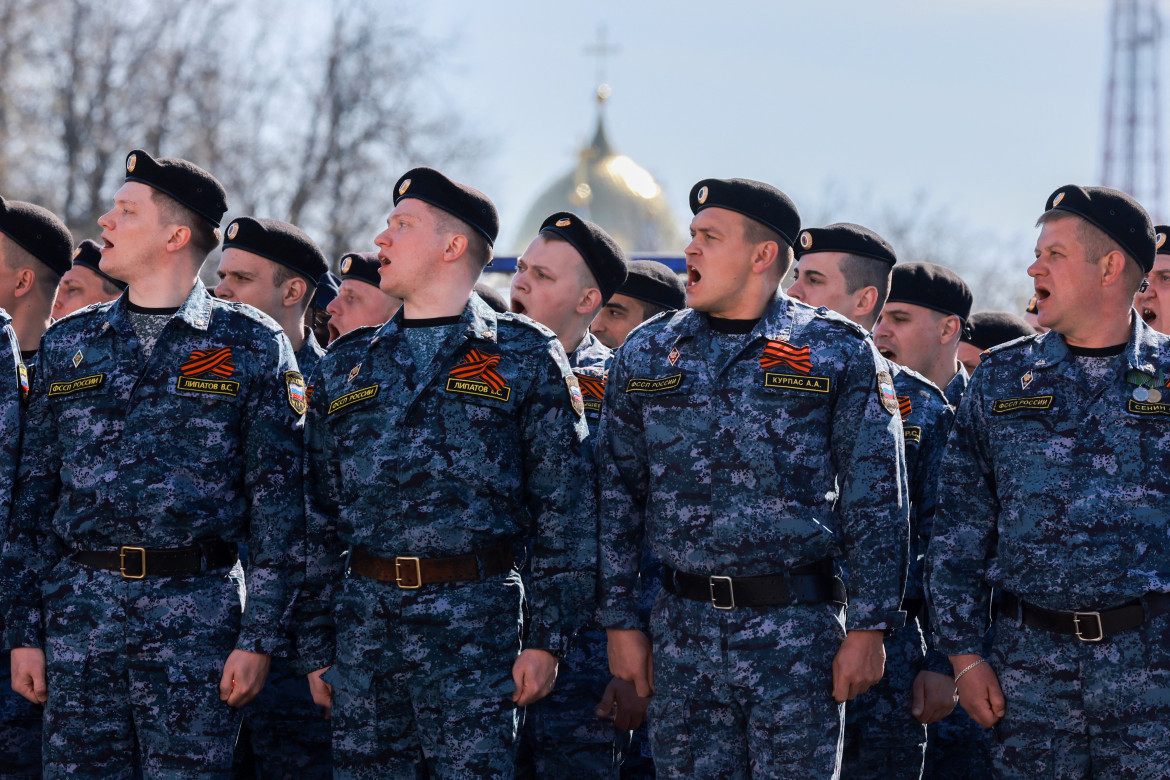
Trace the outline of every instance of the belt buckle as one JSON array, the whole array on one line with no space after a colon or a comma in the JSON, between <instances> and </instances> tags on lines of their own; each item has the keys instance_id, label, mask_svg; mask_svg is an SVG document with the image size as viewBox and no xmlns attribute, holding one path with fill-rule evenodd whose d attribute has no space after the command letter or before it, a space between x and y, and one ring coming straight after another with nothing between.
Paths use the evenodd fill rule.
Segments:
<instances>
[{"instance_id":1,"label":"belt buckle","mask_svg":"<svg viewBox=\"0 0 1170 780\"><path fill-rule=\"evenodd\" d=\"M395 557L395 582L400 589L418 589L422 587L420 560L418 557ZM411 585L407 584L403 584L402 565L412 562L414 571L414 580L415 584Z\"/></svg>"},{"instance_id":2,"label":"belt buckle","mask_svg":"<svg viewBox=\"0 0 1170 780\"><path fill-rule=\"evenodd\" d=\"M1083 642L1100 642L1104 637L1103 627L1100 612L1073 612L1073 619L1076 637ZM1085 637L1082 633L1080 621L1085 618L1091 618L1096 619L1096 636Z\"/></svg>"},{"instance_id":3,"label":"belt buckle","mask_svg":"<svg viewBox=\"0 0 1170 780\"><path fill-rule=\"evenodd\" d=\"M124 579L144 579L146 575L146 549L141 547L124 546L119 549L120 565L120 572ZM141 565L140 563L141 574L136 575L126 574L126 556L128 551L140 554Z\"/></svg>"},{"instance_id":4,"label":"belt buckle","mask_svg":"<svg viewBox=\"0 0 1170 780\"><path fill-rule=\"evenodd\" d=\"M710 601L714 608L722 610L728 610L736 608L732 578L725 576L713 576L708 578L709 582ZM720 604L715 591L717 581L722 581L726 583L729 603L725 606Z\"/></svg>"}]
</instances>

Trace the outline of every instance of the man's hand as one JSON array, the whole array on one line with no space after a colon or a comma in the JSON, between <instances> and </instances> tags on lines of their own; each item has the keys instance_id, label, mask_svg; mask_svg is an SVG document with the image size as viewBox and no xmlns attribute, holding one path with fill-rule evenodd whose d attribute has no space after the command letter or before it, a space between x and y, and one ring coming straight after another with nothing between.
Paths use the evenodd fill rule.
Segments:
<instances>
[{"instance_id":1,"label":"man's hand","mask_svg":"<svg viewBox=\"0 0 1170 780\"><path fill-rule=\"evenodd\" d=\"M654 692L652 658L650 641L643 632L635 629L607 629L607 646L611 675L634 686L638 697L649 698Z\"/></svg>"},{"instance_id":2,"label":"man's hand","mask_svg":"<svg viewBox=\"0 0 1170 780\"><path fill-rule=\"evenodd\" d=\"M325 667L309 674L308 679L311 695L315 704L324 708L326 721L331 718L331 709L332 687L320 677L331 667Z\"/></svg>"},{"instance_id":3,"label":"man's hand","mask_svg":"<svg viewBox=\"0 0 1170 780\"><path fill-rule=\"evenodd\" d=\"M252 700L264 686L272 659L267 655L236 649L230 653L225 663L219 687L220 699L233 707L240 707Z\"/></svg>"},{"instance_id":4,"label":"man's hand","mask_svg":"<svg viewBox=\"0 0 1170 780\"><path fill-rule=\"evenodd\" d=\"M556 678L558 662L557 658L547 651L538 649L528 649L521 652L514 663L512 673L516 689L511 699L518 706L526 706L534 703L547 695L552 691Z\"/></svg>"},{"instance_id":5,"label":"man's hand","mask_svg":"<svg viewBox=\"0 0 1170 780\"><path fill-rule=\"evenodd\" d=\"M863 693L880 680L884 672L885 654L882 631L876 630L855 630L848 632L833 661L833 698L838 702L848 701Z\"/></svg>"},{"instance_id":6,"label":"man's hand","mask_svg":"<svg viewBox=\"0 0 1170 780\"><path fill-rule=\"evenodd\" d=\"M967 671L957 683L959 699L968 715L984 728L990 728L1004 716L1006 709L1005 699L994 670L986 663L982 663ZM982 656L975 654L949 656L956 674L979 660Z\"/></svg>"},{"instance_id":7,"label":"man's hand","mask_svg":"<svg viewBox=\"0 0 1170 780\"><path fill-rule=\"evenodd\" d=\"M923 670L918 673L912 685L912 714L920 723L927 725L941 720L951 713L958 702L958 695L953 679L944 674Z\"/></svg>"},{"instance_id":8,"label":"man's hand","mask_svg":"<svg viewBox=\"0 0 1170 780\"><path fill-rule=\"evenodd\" d=\"M612 718L615 728L619 730L635 730L644 722L647 709L650 701L649 697L639 697L633 685L614 677L609 682L601 700L595 709L595 715L599 718Z\"/></svg>"},{"instance_id":9,"label":"man's hand","mask_svg":"<svg viewBox=\"0 0 1170 780\"><path fill-rule=\"evenodd\" d=\"M10 650L11 688L32 703L41 704L47 702L46 665L45 656L42 648L21 647Z\"/></svg>"}]
</instances>

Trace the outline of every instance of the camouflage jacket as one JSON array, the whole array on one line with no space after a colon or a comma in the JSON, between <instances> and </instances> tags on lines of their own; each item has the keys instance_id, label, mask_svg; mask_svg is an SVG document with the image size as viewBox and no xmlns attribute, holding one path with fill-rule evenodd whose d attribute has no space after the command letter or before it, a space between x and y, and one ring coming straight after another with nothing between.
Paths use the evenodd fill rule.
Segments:
<instances>
[{"instance_id":1,"label":"camouflage jacket","mask_svg":"<svg viewBox=\"0 0 1170 780\"><path fill-rule=\"evenodd\" d=\"M5 611L8 646L42 646L39 584L62 558L78 551L116 551L121 545L172 549L214 539L249 544L247 595L237 648L269 654L282 649L303 564L291 554L303 533L301 464L304 387L289 342L274 321L250 307L215 299L199 281L160 335L146 366L140 369L137 340L127 313L126 297L86 308L53 324L42 339L30 400L11 525L3 551L3 576L8 598Z\"/></svg>"},{"instance_id":2,"label":"camouflage jacket","mask_svg":"<svg viewBox=\"0 0 1170 780\"><path fill-rule=\"evenodd\" d=\"M333 661L332 592L345 570L343 550L354 546L381 557L414 556L425 558L458 555L530 537L534 543L531 581L526 583L531 612L530 645L564 653L574 630L587 621L596 575L596 521L595 480L580 392L561 346L551 332L525 318L495 312L474 295L461 317L459 335L445 343L427 368L416 366L400 323L402 311L380 328L359 328L333 342L319 367L306 430L306 512L310 550L306 593L298 614L298 650L302 668L322 668Z\"/></svg>"},{"instance_id":3,"label":"camouflage jacket","mask_svg":"<svg viewBox=\"0 0 1170 780\"><path fill-rule=\"evenodd\" d=\"M22 436L23 413L29 390L29 373L22 360L20 350L10 317L5 310L0 309L0 388L0 545L7 533ZM0 614L0 627L4 619Z\"/></svg>"},{"instance_id":4,"label":"camouflage jacket","mask_svg":"<svg viewBox=\"0 0 1170 780\"><path fill-rule=\"evenodd\" d=\"M882 358L859 327L825 309L812 309L779 293L739 348L714 365L710 360L713 333L704 314L691 310L662 315L642 325L618 351L610 374L598 444L601 497L600 567L602 623L608 628L645 628L637 610L637 581L643 537L655 556L680 571L709 576L751 576L771 574L833 556L848 569L849 628L880 629L901 627L905 617L900 608L908 545L908 504L902 432L895 392Z\"/></svg>"},{"instance_id":5,"label":"camouflage jacket","mask_svg":"<svg viewBox=\"0 0 1170 780\"><path fill-rule=\"evenodd\" d=\"M1155 332L1134 313L1135 327L1107 382L1095 385L1083 372L1058 332L1025 338L991 349L975 373L959 408L943 462L938 511L927 564L938 650L950 654L980 653L989 607L989 587L1000 588L1042 608L1065 611L1105 609L1152 592L1170 592L1170 470L1166 458L1170 437L1170 387L1159 404L1137 401L1127 375L1131 370L1163 385L1170 370L1170 337Z\"/></svg>"},{"instance_id":6,"label":"camouflage jacket","mask_svg":"<svg viewBox=\"0 0 1170 780\"><path fill-rule=\"evenodd\" d=\"M298 366L306 382L311 382L316 369L325 353L325 349L321 347L312 330L306 327L306 338L300 349L295 354Z\"/></svg>"}]
</instances>

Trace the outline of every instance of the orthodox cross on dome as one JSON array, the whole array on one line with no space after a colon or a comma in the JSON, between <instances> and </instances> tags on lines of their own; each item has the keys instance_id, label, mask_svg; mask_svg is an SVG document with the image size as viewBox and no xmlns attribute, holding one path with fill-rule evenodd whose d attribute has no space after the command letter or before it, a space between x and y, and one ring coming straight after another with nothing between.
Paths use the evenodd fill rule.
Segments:
<instances>
[{"instance_id":1,"label":"orthodox cross on dome","mask_svg":"<svg viewBox=\"0 0 1170 780\"><path fill-rule=\"evenodd\" d=\"M612 92L612 88L606 83L605 74L606 57L620 53L620 48L607 42L607 29L603 23L598 28L598 38L596 43L585 47L584 51L587 55L596 57L597 74L596 78L597 84L597 97L599 105L603 104Z\"/></svg>"}]
</instances>

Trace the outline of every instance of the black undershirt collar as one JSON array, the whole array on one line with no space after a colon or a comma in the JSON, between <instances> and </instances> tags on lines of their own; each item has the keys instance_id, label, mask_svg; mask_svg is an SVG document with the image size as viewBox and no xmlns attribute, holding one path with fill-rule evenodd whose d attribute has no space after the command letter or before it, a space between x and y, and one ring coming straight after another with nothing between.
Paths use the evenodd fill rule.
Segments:
<instances>
[{"instance_id":1,"label":"black undershirt collar","mask_svg":"<svg viewBox=\"0 0 1170 780\"><path fill-rule=\"evenodd\" d=\"M173 307L153 308L144 307L134 304L127 297L126 304L129 311L137 314L160 315L172 315L178 312L180 306Z\"/></svg>"},{"instance_id":2,"label":"black undershirt collar","mask_svg":"<svg viewBox=\"0 0 1170 780\"><path fill-rule=\"evenodd\" d=\"M403 318L400 322L400 327L405 328L417 328L436 327L453 325L461 323L462 315L455 315L444 317L409 319Z\"/></svg>"},{"instance_id":3,"label":"black undershirt collar","mask_svg":"<svg viewBox=\"0 0 1170 780\"><path fill-rule=\"evenodd\" d=\"M1127 345L1124 343L1118 345L1101 348L1096 348L1076 347L1071 345L1067 345L1069 352L1075 357L1111 357L1119 355L1123 353Z\"/></svg>"},{"instance_id":4,"label":"black undershirt collar","mask_svg":"<svg viewBox=\"0 0 1170 780\"><path fill-rule=\"evenodd\" d=\"M760 318L750 319L733 319L714 317L707 315L706 318L709 325L713 331L723 334L736 335L745 335L751 332L754 327L760 320Z\"/></svg>"}]
</instances>

